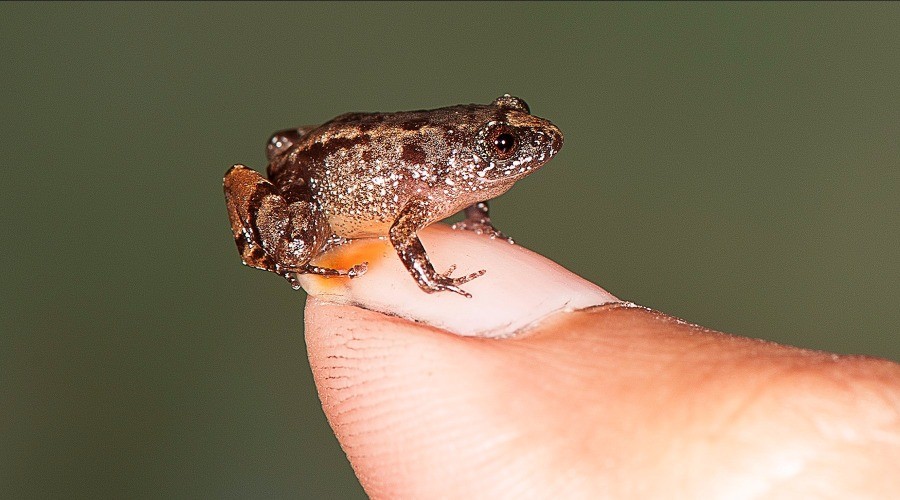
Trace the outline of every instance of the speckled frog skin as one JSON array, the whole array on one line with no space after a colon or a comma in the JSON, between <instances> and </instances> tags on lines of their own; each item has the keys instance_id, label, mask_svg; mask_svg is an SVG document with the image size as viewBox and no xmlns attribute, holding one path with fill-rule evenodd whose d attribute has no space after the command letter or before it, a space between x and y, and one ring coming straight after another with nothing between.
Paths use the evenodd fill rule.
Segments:
<instances>
[{"instance_id":1,"label":"speckled frog skin","mask_svg":"<svg viewBox=\"0 0 900 500\"><path fill-rule=\"evenodd\" d=\"M492 236L500 235L491 225L486 201L507 191L518 180L538 170L560 150L564 139L558 128L546 120L531 115L526 102L505 94L487 105L460 105L430 110L390 113L346 113L320 126L286 130L275 133L267 144L268 179L242 165L235 165L224 176L224 192L235 240L244 264L282 275L298 289L297 274L311 273L327 276L357 276L366 271L365 262L346 270L329 269L310 265L310 260L334 245L356 238L388 237L405 267L425 292L450 291L469 297L459 286L481 275L483 271L456 278L449 277L454 268L440 274L434 269L416 232L465 208L466 220L456 226Z\"/></svg>"}]
</instances>

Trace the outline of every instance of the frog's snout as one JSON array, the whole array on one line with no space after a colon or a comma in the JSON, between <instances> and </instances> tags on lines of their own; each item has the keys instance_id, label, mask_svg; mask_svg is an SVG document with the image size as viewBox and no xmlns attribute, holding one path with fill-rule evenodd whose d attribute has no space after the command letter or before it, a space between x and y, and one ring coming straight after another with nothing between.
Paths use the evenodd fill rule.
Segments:
<instances>
[{"instance_id":1,"label":"frog's snout","mask_svg":"<svg viewBox=\"0 0 900 500\"><path fill-rule=\"evenodd\" d=\"M560 151L563 145L564 141L564 137L560 129L553 124L549 122L548 123L547 133L550 137L549 144L550 153L552 157L553 156Z\"/></svg>"}]
</instances>

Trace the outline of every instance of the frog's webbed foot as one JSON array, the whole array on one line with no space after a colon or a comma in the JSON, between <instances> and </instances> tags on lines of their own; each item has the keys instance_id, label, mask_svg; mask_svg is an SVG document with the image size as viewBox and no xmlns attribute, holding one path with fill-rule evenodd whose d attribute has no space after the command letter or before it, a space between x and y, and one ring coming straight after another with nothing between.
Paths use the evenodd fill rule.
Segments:
<instances>
[{"instance_id":1,"label":"frog's webbed foot","mask_svg":"<svg viewBox=\"0 0 900 500\"><path fill-rule=\"evenodd\" d=\"M455 270L456 266L452 266L444 273L437 273L427 255L423 246L416 233L424 226L428 219L427 214L427 203L421 200L413 200L408 203L392 226L389 233L391 242L404 265L416 281L420 288L426 292L451 291L471 299L471 295L458 287L486 273L482 270L461 277L451 278L450 274Z\"/></svg>"},{"instance_id":2,"label":"frog's webbed foot","mask_svg":"<svg viewBox=\"0 0 900 500\"><path fill-rule=\"evenodd\" d=\"M348 277L352 279L363 275L367 270L368 262L363 262L353 266L349 269L345 270L341 270L329 268L325 268L309 264L295 270L283 271L281 274L290 284L292 288L296 290L302 288L302 286L299 281L299 275L304 274L312 274L327 277Z\"/></svg>"},{"instance_id":3,"label":"frog's webbed foot","mask_svg":"<svg viewBox=\"0 0 900 500\"><path fill-rule=\"evenodd\" d=\"M505 235L493 226L489 213L488 203L485 201L470 206L465 209L465 219L452 225L451 229L472 231L476 234L483 234L488 236L492 239L503 239L512 244L514 243L513 239Z\"/></svg>"}]
</instances>

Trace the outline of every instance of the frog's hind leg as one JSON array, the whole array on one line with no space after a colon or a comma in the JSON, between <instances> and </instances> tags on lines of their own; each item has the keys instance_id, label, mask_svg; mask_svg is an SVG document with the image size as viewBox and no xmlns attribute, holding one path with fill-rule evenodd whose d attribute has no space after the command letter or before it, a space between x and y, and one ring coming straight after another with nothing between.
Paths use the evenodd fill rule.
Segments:
<instances>
[{"instance_id":1,"label":"frog's hind leg","mask_svg":"<svg viewBox=\"0 0 900 500\"><path fill-rule=\"evenodd\" d=\"M242 259L243 264L259 269L276 272L278 266L273 257L265 248L257 219L259 210L266 201L266 197L280 197L275 186L255 171L242 165L234 165L225 175L223 183L224 191L234 239Z\"/></svg>"},{"instance_id":2,"label":"frog's hind leg","mask_svg":"<svg viewBox=\"0 0 900 500\"><path fill-rule=\"evenodd\" d=\"M224 190L234 237L244 264L281 275L296 289L300 287L297 274L315 274L325 276L358 276L366 272L366 262L346 270L330 269L312 265L308 261L320 252L326 242L327 228L316 205L306 201L298 201L289 204L272 183L253 170L241 165L236 165L227 172L224 179Z\"/></svg>"},{"instance_id":3,"label":"frog's hind leg","mask_svg":"<svg viewBox=\"0 0 900 500\"><path fill-rule=\"evenodd\" d=\"M344 277L355 278L364 274L367 270L367 261L353 266L349 269L345 270L341 270L329 268L325 268L308 264L296 269L283 271L281 275L288 281L292 288L296 290L302 288L302 286L299 280L299 275L304 274L312 274L327 277Z\"/></svg>"}]
</instances>

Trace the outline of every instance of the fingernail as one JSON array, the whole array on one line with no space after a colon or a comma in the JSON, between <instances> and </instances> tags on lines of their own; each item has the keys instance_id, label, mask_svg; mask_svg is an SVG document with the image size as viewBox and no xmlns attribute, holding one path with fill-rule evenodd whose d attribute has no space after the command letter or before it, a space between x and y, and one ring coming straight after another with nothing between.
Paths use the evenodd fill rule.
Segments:
<instances>
[{"instance_id":1,"label":"fingernail","mask_svg":"<svg viewBox=\"0 0 900 500\"><path fill-rule=\"evenodd\" d=\"M440 273L456 265L453 276L462 276L484 269L486 273L460 286L471 298L447 291L428 293L422 290L402 264L389 241L382 239L357 240L332 250L312 262L317 266L346 269L365 261L369 263L365 273L354 278L301 275L300 282L309 294L327 302L353 305L437 327L463 336L506 337L521 332L551 314L620 301L601 288L540 255L505 241L467 231L453 230L443 224L435 224L418 233L436 270Z\"/></svg>"}]
</instances>

